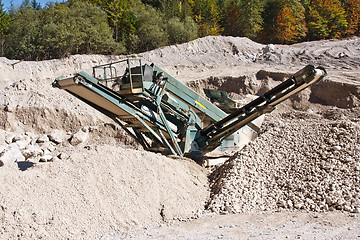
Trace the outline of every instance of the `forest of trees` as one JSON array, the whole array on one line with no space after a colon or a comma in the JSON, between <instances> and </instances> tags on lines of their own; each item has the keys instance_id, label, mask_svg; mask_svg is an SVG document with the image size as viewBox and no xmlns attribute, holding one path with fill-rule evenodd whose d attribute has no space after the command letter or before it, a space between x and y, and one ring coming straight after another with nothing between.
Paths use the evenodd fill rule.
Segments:
<instances>
[{"instance_id":1,"label":"forest of trees","mask_svg":"<svg viewBox=\"0 0 360 240\"><path fill-rule=\"evenodd\" d=\"M0 0L0 31L1 55L11 59L40 60L65 57L74 54L130 54L149 50L168 45L186 42L201 37L209 35L239 36L246 37L261 43L276 43L287 44L322 39L343 38L360 35L360 0L72 0L62 3L49 2L43 7L35 0L24 0L20 6L12 6L5 10L4 6Z\"/></svg>"}]
</instances>

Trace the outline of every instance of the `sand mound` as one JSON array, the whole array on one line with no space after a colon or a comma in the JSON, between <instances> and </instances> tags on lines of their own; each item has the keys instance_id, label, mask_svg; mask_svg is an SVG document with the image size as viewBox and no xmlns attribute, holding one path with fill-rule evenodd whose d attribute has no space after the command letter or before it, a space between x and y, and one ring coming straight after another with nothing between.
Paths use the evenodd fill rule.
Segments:
<instances>
[{"instance_id":1,"label":"sand mound","mask_svg":"<svg viewBox=\"0 0 360 240\"><path fill-rule=\"evenodd\" d=\"M202 209L208 196L208 188L206 172L190 160L171 159L148 152L125 149L119 146L99 145L88 145L75 147L63 147L58 150L62 154L61 159L48 163L36 163L21 171L15 163L0 168L0 180L2 187L0 194L0 234L3 239L17 238L22 239L72 239L77 238L94 239L110 233L127 231L171 219L193 217L197 211Z\"/></svg>"}]
</instances>

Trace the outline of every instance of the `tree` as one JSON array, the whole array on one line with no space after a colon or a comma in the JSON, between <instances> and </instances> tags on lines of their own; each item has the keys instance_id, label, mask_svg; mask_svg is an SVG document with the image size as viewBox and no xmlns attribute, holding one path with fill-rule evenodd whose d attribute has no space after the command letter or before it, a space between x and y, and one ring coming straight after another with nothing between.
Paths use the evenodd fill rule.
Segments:
<instances>
[{"instance_id":1,"label":"tree","mask_svg":"<svg viewBox=\"0 0 360 240\"><path fill-rule=\"evenodd\" d=\"M243 35L243 31L241 17L241 11L237 5L237 4L233 2L228 6L226 11L224 15L225 15L224 24L224 29L223 33L224 35L233 36L241 36Z\"/></svg>"},{"instance_id":2,"label":"tree","mask_svg":"<svg viewBox=\"0 0 360 240\"><path fill-rule=\"evenodd\" d=\"M344 4L344 8L346 12L347 17L346 19L348 24L344 35L349 36L356 35L360 36L360 0L346 0Z\"/></svg>"},{"instance_id":3,"label":"tree","mask_svg":"<svg viewBox=\"0 0 360 240\"><path fill-rule=\"evenodd\" d=\"M134 26L134 20L132 17L130 10L131 5L129 0L114 0L108 2L104 9L107 13L114 29L114 37L116 42L119 42L125 34L133 33L135 29Z\"/></svg>"},{"instance_id":4,"label":"tree","mask_svg":"<svg viewBox=\"0 0 360 240\"><path fill-rule=\"evenodd\" d=\"M346 29L347 28L346 13L339 0L310 0L306 15L307 23L309 31L309 38L313 40L320 39L335 38L339 38Z\"/></svg>"},{"instance_id":5,"label":"tree","mask_svg":"<svg viewBox=\"0 0 360 240\"><path fill-rule=\"evenodd\" d=\"M116 42L123 42L124 38L135 32L135 19L132 13L131 8L135 5L142 3L138 0L89 0L87 1L101 7L107 14L109 23L113 30L113 36Z\"/></svg>"},{"instance_id":6,"label":"tree","mask_svg":"<svg viewBox=\"0 0 360 240\"><path fill-rule=\"evenodd\" d=\"M223 31L222 30L219 24L221 18L220 14L219 9L215 0L189 0L188 2L192 13L194 21L197 23L198 27L198 34L200 37L208 35L219 35Z\"/></svg>"},{"instance_id":7,"label":"tree","mask_svg":"<svg viewBox=\"0 0 360 240\"><path fill-rule=\"evenodd\" d=\"M41 10L41 7L40 2L39 4L36 0L32 0L30 3L30 6L35 10Z\"/></svg>"},{"instance_id":8,"label":"tree","mask_svg":"<svg viewBox=\"0 0 360 240\"><path fill-rule=\"evenodd\" d=\"M149 5L155 8L160 9L161 7L161 1L159 0L141 0L141 2L147 5Z\"/></svg>"},{"instance_id":9,"label":"tree","mask_svg":"<svg viewBox=\"0 0 360 240\"><path fill-rule=\"evenodd\" d=\"M252 39L256 38L263 27L263 22L262 13L264 10L264 2L261 0L241 0L240 3L241 14L240 17L242 28L242 35Z\"/></svg>"},{"instance_id":10,"label":"tree","mask_svg":"<svg viewBox=\"0 0 360 240\"><path fill-rule=\"evenodd\" d=\"M291 43L296 38L295 31L295 24L296 24L293 11L289 8L288 7L284 7L284 8L280 10L278 16L277 14L275 30L274 35L275 33L275 38L282 43Z\"/></svg>"},{"instance_id":11,"label":"tree","mask_svg":"<svg viewBox=\"0 0 360 240\"><path fill-rule=\"evenodd\" d=\"M184 20L186 16L190 16L191 12L190 7L187 0L159 0L159 6L158 8L162 13L165 17L165 19L170 19L174 17L178 17L182 20Z\"/></svg>"},{"instance_id":12,"label":"tree","mask_svg":"<svg viewBox=\"0 0 360 240\"><path fill-rule=\"evenodd\" d=\"M135 29L134 33L125 36L126 48L132 52L146 51L167 45L167 36L164 27L161 14L152 7L148 5L144 5L140 3L132 7L131 11L134 17L135 23Z\"/></svg>"},{"instance_id":13,"label":"tree","mask_svg":"<svg viewBox=\"0 0 360 240\"><path fill-rule=\"evenodd\" d=\"M54 58L63 57L72 54L107 53L111 53L114 49L115 45L112 36L111 30L108 25L106 13L99 8L89 3L75 0L65 4L56 4L55 6L43 11L42 20L42 26L41 31L44 50L45 54L50 54L44 58Z\"/></svg>"},{"instance_id":14,"label":"tree","mask_svg":"<svg viewBox=\"0 0 360 240\"><path fill-rule=\"evenodd\" d=\"M20 7L14 14L10 25L10 32L7 43L8 47L6 53L6 57L30 60L38 60L64 57L73 54L102 53L110 53L115 49L115 44L112 38L111 30L108 25L106 13L99 8L89 3L75 0L65 4L58 4L50 5L43 10L36 11L28 5Z\"/></svg>"},{"instance_id":15,"label":"tree","mask_svg":"<svg viewBox=\"0 0 360 240\"><path fill-rule=\"evenodd\" d=\"M295 1L286 1L282 8L278 13L275 23L275 39L281 43L292 43L296 42L300 40L305 36L307 32L305 18L305 10L299 2Z\"/></svg>"},{"instance_id":16,"label":"tree","mask_svg":"<svg viewBox=\"0 0 360 240\"><path fill-rule=\"evenodd\" d=\"M4 11L4 6L1 0L0 1L0 36L1 52L1 56L5 55L4 54L4 46L6 34L8 29L9 21L9 16L5 10Z\"/></svg>"},{"instance_id":17,"label":"tree","mask_svg":"<svg viewBox=\"0 0 360 240\"><path fill-rule=\"evenodd\" d=\"M181 21L178 17L174 17L170 19L166 25L166 31L169 39L169 43L172 44L187 42L196 38L197 36L197 27L196 23L192 20L190 16L187 16L184 21Z\"/></svg>"},{"instance_id":18,"label":"tree","mask_svg":"<svg viewBox=\"0 0 360 240\"><path fill-rule=\"evenodd\" d=\"M41 26L39 19L39 13L30 7L27 3L23 3L18 9L14 9L10 12L10 16L11 20L9 24L8 30L8 34L6 38L4 55L9 58L13 58L29 60L34 60L38 59L37 57L40 33L39 27Z\"/></svg>"},{"instance_id":19,"label":"tree","mask_svg":"<svg viewBox=\"0 0 360 240\"><path fill-rule=\"evenodd\" d=\"M306 24L305 20L305 9L299 1L295 0L272 0L268 1L265 7L264 18L264 29L261 34L262 40L263 42L286 43L292 43L297 42L304 38L307 32Z\"/></svg>"}]
</instances>

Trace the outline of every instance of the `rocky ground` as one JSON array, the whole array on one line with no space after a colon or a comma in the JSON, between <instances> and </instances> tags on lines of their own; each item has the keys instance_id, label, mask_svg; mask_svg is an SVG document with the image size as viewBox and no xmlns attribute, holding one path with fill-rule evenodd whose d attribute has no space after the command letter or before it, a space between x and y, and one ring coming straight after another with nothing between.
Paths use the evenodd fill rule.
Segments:
<instances>
[{"instance_id":1,"label":"rocky ground","mask_svg":"<svg viewBox=\"0 0 360 240\"><path fill-rule=\"evenodd\" d=\"M259 137L221 166L205 169L186 159L178 158L173 159L144 151L110 120L65 92L51 87L51 82L60 75L69 76L81 70L91 72L92 66L120 59L125 56L72 56L65 59L36 62L0 59L0 180L2 184L0 195L0 236L4 239L91 239L95 238L114 239L214 239L276 239L290 238L321 239L359 239L360 183L360 122L359 108L360 58L360 38L302 43L289 46L277 45L262 45L245 38L221 37L206 37L188 43L161 48L138 55L145 62L154 62L203 95L202 88L220 89L228 92L231 98L244 101L273 87L307 64L324 66L328 73L326 80L308 89L279 106L277 110L267 115ZM204 215L210 216L190 221ZM149 228L161 224L160 228Z\"/></svg>"}]
</instances>

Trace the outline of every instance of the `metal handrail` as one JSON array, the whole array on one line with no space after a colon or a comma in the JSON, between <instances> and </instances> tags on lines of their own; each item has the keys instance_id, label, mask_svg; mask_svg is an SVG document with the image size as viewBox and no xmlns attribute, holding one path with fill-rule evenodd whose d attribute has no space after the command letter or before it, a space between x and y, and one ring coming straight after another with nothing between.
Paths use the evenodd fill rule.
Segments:
<instances>
[{"instance_id":1,"label":"metal handrail","mask_svg":"<svg viewBox=\"0 0 360 240\"><path fill-rule=\"evenodd\" d=\"M143 79L143 71L141 59L131 58L127 58L129 59L125 59L114 62L109 63L100 65L93 67L93 76L101 82L105 82L107 84L108 82L112 82L119 79L119 77L123 77L119 75L117 73L116 67L115 69L114 65L119 64L125 62L127 63L127 68L129 72L130 88L133 89L133 77L136 76L141 76L141 82ZM140 73L132 73L131 68L131 62L134 62L132 61L138 61L139 63L140 64L136 65L140 67ZM96 75L96 70L98 69L103 69L103 78L99 79ZM110 68L110 77L108 77L106 72L108 68L109 70ZM112 74L114 70L115 74Z\"/></svg>"}]
</instances>

